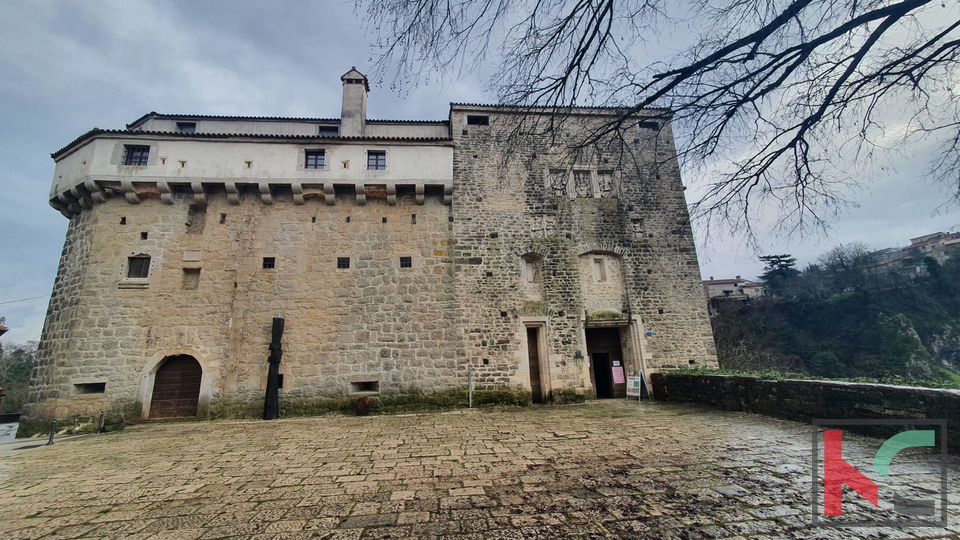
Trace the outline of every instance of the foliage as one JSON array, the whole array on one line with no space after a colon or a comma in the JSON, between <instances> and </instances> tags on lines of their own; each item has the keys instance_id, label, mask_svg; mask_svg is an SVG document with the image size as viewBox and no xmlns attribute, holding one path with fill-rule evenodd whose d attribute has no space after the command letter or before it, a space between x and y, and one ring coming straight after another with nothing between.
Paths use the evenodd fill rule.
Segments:
<instances>
[{"instance_id":1,"label":"foliage","mask_svg":"<svg viewBox=\"0 0 960 540\"><path fill-rule=\"evenodd\" d=\"M4 389L6 396L0 399L0 414L19 413L26 401L30 377L36 358L37 342L31 341L24 345L7 345L0 353L0 386Z\"/></svg>"},{"instance_id":2,"label":"foliage","mask_svg":"<svg viewBox=\"0 0 960 540\"><path fill-rule=\"evenodd\" d=\"M801 274L795 269L796 259L788 254L774 255L760 256L759 259L765 263L764 272L760 277L761 280L773 294L783 294L794 279Z\"/></svg>"},{"instance_id":3,"label":"foliage","mask_svg":"<svg viewBox=\"0 0 960 540\"><path fill-rule=\"evenodd\" d=\"M857 164L885 164L883 158L929 143L940 150L926 159L931 176L945 183L956 198L960 165L960 105L956 85L960 48L958 4L916 0L628 0L620 2L576 0L354 0L363 12L377 49L375 82L389 81L398 88L495 65L488 85L502 104L542 106L597 105L620 107L622 114L580 141L585 147L609 135L633 140L636 126L628 118L642 109L672 120L678 132L679 156L696 171L713 166L703 198L694 205L694 214L745 232L770 209L776 210L779 230L789 233L822 228L844 208ZM675 55L642 63L647 46L668 42Z\"/></svg>"},{"instance_id":4,"label":"foliage","mask_svg":"<svg viewBox=\"0 0 960 540\"><path fill-rule=\"evenodd\" d=\"M926 274L900 280L890 279L870 263L862 246L850 245L830 251L796 277L785 295L753 301L749 304L722 302L712 320L721 367L739 370L787 373L804 373L815 377L889 379L918 380L931 384L959 380L960 360L954 352L960 350L960 290L954 283L960 283L960 261L951 260L942 265L928 260Z\"/></svg>"}]
</instances>

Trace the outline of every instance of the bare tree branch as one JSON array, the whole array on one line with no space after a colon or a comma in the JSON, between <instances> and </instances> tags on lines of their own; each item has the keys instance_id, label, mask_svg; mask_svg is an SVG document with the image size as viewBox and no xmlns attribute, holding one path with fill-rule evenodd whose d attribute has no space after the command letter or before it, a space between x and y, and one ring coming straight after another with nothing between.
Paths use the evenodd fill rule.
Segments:
<instances>
[{"instance_id":1,"label":"bare tree branch","mask_svg":"<svg viewBox=\"0 0 960 540\"><path fill-rule=\"evenodd\" d=\"M823 230L849 203L858 188L850 161L871 163L920 143L940 146L928 168L931 177L949 186L952 201L960 201L960 20L960 6L924 0L689 0L685 5L663 0L357 0L358 10L366 10L369 30L378 37L377 75L395 74L391 84L408 87L437 74L456 75L489 63L497 65L489 86L502 104L558 108L579 105L617 107L622 116L590 131L576 146L582 150L614 138L630 138L631 116L651 110L674 123L680 158L689 171L710 170L713 176L701 179L701 198L692 205L692 213L711 226L751 233L753 225L775 211L778 233L803 234ZM657 43L686 28L692 28L696 38L673 58L642 64L636 62L641 46ZM556 129L553 120L538 129Z\"/></svg>"}]
</instances>

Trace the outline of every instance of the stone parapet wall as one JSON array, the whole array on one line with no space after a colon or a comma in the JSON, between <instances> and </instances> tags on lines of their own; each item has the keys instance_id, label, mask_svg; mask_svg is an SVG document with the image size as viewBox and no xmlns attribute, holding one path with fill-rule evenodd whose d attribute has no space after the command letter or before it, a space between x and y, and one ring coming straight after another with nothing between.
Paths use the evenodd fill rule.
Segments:
<instances>
[{"instance_id":1,"label":"stone parapet wall","mask_svg":"<svg viewBox=\"0 0 960 540\"><path fill-rule=\"evenodd\" d=\"M704 403L727 410L748 412L807 422L814 419L948 419L948 447L952 453L960 452L960 426L953 425L960 417L960 390L922 388L887 385L805 380L763 380L756 377L666 373L654 378L654 392L671 401ZM858 431L881 436L886 435L885 431L875 426Z\"/></svg>"}]
</instances>

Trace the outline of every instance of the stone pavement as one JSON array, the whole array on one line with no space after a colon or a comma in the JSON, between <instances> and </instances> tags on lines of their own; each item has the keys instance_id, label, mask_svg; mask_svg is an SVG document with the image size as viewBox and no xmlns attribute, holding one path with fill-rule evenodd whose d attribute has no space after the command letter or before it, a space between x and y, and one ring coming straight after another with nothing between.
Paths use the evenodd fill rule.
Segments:
<instances>
[{"instance_id":1,"label":"stone pavement","mask_svg":"<svg viewBox=\"0 0 960 540\"><path fill-rule=\"evenodd\" d=\"M263 421L190 422L137 425L122 432L61 439L54 446L0 452L0 538L7 540L45 538L201 539L225 538L328 539L392 538L507 539L536 538L926 538L955 537L959 532L956 495L952 495L949 528L905 529L878 528L838 529L810 528L810 426L797 423L682 404L606 401L570 406L483 409L419 415L364 417L331 416ZM872 455L880 441L844 434L844 456ZM957 459L949 458L951 491L960 494ZM845 512L864 511L871 505L848 495Z\"/></svg>"}]
</instances>

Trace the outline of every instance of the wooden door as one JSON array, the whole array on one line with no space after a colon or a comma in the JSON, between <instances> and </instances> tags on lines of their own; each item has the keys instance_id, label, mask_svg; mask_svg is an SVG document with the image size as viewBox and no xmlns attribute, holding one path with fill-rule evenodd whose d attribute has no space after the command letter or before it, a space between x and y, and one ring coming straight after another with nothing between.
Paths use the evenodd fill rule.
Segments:
<instances>
[{"instance_id":1,"label":"wooden door","mask_svg":"<svg viewBox=\"0 0 960 540\"><path fill-rule=\"evenodd\" d=\"M597 398L602 399L626 397L626 384L614 381L613 369L624 370L619 328L586 328L587 350L591 360L591 373Z\"/></svg>"},{"instance_id":2,"label":"wooden door","mask_svg":"<svg viewBox=\"0 0 960 540\"><path fill-rule=\"evenodd\" d=\"M167 358L156 373L150 409L150 418L196 417L202 376L202 368L195 358L188 355L180 355Z\"/></svg>"},{"instance_id":3,"label":"wooden door","mask_svg":"<svg viewBox=\"0 0 960 540\"><path fill-rule=\"evenodd\" d=\"M539 344L539 336L537 328L527 328L527 342L529 361L530 382L532 393L532 397L533 403L544 403L544 398L542 388L541 378Z\"/></svg>"}]
</instances>

